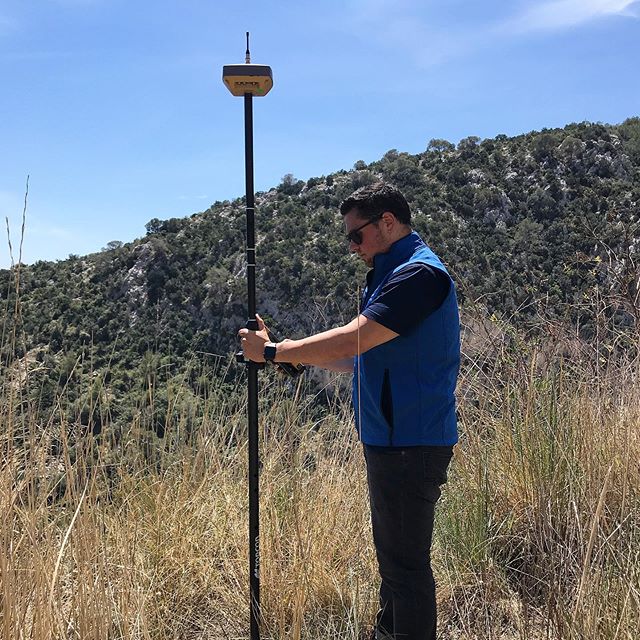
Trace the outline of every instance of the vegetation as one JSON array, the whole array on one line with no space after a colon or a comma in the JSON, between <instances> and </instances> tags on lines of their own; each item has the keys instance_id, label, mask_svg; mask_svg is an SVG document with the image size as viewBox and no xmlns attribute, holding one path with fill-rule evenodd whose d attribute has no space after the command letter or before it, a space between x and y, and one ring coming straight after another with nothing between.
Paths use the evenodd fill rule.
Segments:
<instances>
[{"instance_id":1,"label":"vegetation","mask_svg":"<svg viewBox=\"0 0 640 640\"><path fill-rule=\"evenodd\" d=\"M279 186L257 196L259 311L284 334L295 338L354 317L363 270L346 249L338 205L354 188L382 177L404 190L414 211L415 227L445 261L455 277L464 311L480 300L488 315L495 314L535 333L545 318L562 320L585 340L597 339L594 309L606 307L608 336L623 335L640 320L639 250L640 222L640 117L616 126L584 123L511 138L504 136L482 141L470 136L455 146L443 140L432 140L423 154L412 155L391 150L378 162L304 182L287 175ZM0 271L0 303L9 324L20 325L16 353L1 352L0 365L5 371L16 355L30 371L31 398L49 409L70 375L74 383L67 387L72 400L77 380L102 379L113 399L109 406L111 420L126 426L144 397L150 378L165 380L185 374L187 364L204 353L226 358L235 346L237 328L246 322L243 199L215 203L206 211L187 218L149 221L147 237L129 243L111 242L102 253ZM19 269L20 305L16 306L16 276ZM626 342L615 348L634 348Z\"/></svg>"},{"instance_id":2,"label":"vegetation","mask_svg":"<svg viewBox=\"0 0 640 640\"><path fill-rule=\"evenodd\" d=\"M513 138L432 140L421 155L389 151L380 161L304 182L287 175L278 187L258 196L260 311L286 335L306 334L353 317L362 269L346 252L337 204L356 187L383 176L406 192L415 213L415 226L445 260L456 279L463 308L463 361L459 389L460 441L439 510L434 554L442 627L451 638L488 639L634 640L640 625L640 396L640 275L638 251L640 216L640 118L615 126L583 123ZM113 241L99 254L0 270L0 513L0 628L5 639L66 637L142 639L246 637L248 627L246 425L242 371L232 363L236 332L245 320L243 201L220 202L192 218L149 221L146 238L128 243ZM265 638L361 638L373 618L377 591L363 465L345 393L349 378L311 373L295 385L269 371L261 375L262 526L261 549Z\"/></svg>"}]
</instances>

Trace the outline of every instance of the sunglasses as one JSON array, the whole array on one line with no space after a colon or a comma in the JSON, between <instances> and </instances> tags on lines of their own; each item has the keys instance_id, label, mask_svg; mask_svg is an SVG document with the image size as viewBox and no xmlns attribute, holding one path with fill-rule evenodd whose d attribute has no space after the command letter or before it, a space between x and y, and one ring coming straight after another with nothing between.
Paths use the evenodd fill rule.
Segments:
<instances>
[{"instance_id":1,"label":"sunglasses","mask_svg":"<svg viewBox=\"0 0 640 640\"><path fill-rule=\"evenodd\" d=\"M378 216L370 220L353 230L346 234L346 239L349 243L353 242L354 244L358 245L362 244L363 240L361 230L367 226L373 223L378 221L383 216Z\"/></svg>"}]
</instances>

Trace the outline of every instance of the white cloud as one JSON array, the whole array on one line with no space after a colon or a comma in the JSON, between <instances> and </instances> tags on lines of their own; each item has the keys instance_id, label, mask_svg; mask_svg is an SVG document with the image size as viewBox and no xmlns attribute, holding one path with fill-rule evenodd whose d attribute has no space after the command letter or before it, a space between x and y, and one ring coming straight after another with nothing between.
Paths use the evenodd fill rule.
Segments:
<instances>
[{"instance_id":1,"label":"white cloud","mask_svg":"<svg viewBox=\"0 0 640 640\"><path fill-rule=\"evenodd\" d=\"M452 30L445 27L438 28L428 14L438 8L417 0L352 0L348 7L345 25L349 35L358 34L368 43L377 42L381 47L392 50L408 52L409 57L417 66L424 67L436 65L469 49L470 39L466 30Z\"/></svg>"},{"instance_id":2,"label":"white cloud","mask_svg":"<svg viewBox=\"0 0 640 640\"><path fill-rule=\"evenodd\" d=\"M543 30L556 30L573 27L600 18L618 15L618 16L637 17L634 5L638 4L637 0L554 0L546 2L531 4L518 15L500 25L505 30L524 32Z\"/></svg>"},{"instance_id":3,"label":"white cloud","mask_svg":"<svg viewBox=\"0 0 640 640\"><path fill-rule=\"evenodd\" d=\"M479 20L473 24L443 24L437 17L437 7L436 3L414 0L351 0L348 6L350 32L359 34L369 42L375 40L382 48L402 50L420 67L436 66L452 58L459 57L506 39L528 33L559 31L611 16L621 16L637 18L640 0L548 0L544 2L526 0L518 13Z\"/></svg>"}]
</instances>

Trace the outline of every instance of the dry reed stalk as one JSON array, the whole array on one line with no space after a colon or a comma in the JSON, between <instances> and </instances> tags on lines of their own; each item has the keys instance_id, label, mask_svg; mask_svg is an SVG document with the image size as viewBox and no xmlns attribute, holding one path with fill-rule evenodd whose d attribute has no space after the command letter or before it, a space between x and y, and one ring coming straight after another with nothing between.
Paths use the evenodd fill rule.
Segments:
<instances>
[{"instance_id":1,"label":"dry reed stalk","mask_svg":"<svg viewBox=\"0 0 640 640\"><path fill-rule=\"evenodd\" d=\"M610 465L605 476L602 489L593 518L588 544L584 559L582 573L578 589L572 620L572 626L575 625L583 594L591 561L597 531L604 506L607 493L613 465Z\"/></svg>"}]
</instances>

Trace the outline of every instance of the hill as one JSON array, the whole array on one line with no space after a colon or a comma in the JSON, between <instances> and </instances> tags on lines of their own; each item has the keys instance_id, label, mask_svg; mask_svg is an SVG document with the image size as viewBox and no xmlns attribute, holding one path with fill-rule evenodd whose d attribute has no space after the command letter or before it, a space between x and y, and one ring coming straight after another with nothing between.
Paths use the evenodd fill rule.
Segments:
<instances>
[{"instance_id":1,"label":"hill","mask_svg":"<svg viewBox=\"0 0 640 640\"><path fill-rule=\"evenodd\" d=\"M286 175L280 185L256 196L258 252L258 310L284 334L294 337L345 321L355 315L363 268L347 251L338 204L355 188L381 178L395 184L405 193L414 213L414 226L448 265L458 286L463 311L480 306L484 313L538 334L544 322L561 323L583 340L593 340L603 331L623 335L640 321L640 118L631 118L619 125L583 123L509 138L502 135L492 139L467 138L454 145L444 140L431 140L423 153L414 155L391 150L378 161L305 181ZM234 350L236 329L245 323L244 202L240 199L214 203L208 210L188 217L149 221L145 238L126 243L112 242L100 253L0 271L0 295L4 315L1 365L41 407L51 406L69 380L99 380L110 401L111 418L130 417L132 406L144 406L147 390L176 375L187 375L194 386L215 374L232 380L233 372L211 373ZM85 405L76 408L84 423L94 411ZM77 395L69 384L70 402Z\"/></svg>"}]
</instances>

